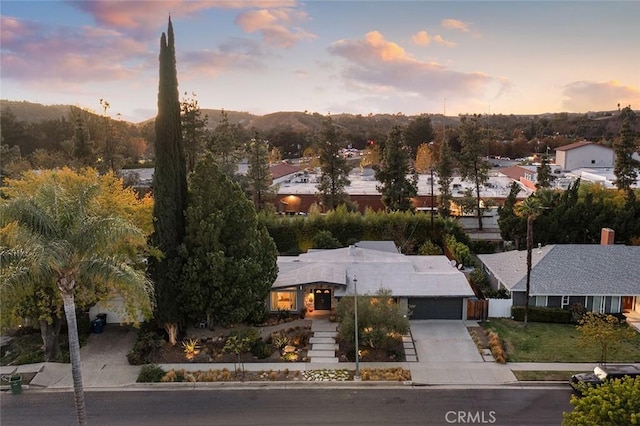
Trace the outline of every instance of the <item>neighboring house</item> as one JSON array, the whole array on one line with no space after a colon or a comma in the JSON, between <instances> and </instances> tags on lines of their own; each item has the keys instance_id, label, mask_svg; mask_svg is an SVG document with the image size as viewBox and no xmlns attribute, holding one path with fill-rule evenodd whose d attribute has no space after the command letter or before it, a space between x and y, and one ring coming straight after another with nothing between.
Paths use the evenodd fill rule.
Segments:
<instances>
[{"instance_id":1,"label":"neighboring house","mask_svg":"<svg viewBox=\"0 0 640 426\"><path fill-rule=\"evenodd\" d=\"M290 182L300 171L299 167L282 162L276 164L270 165L270 169L272 180L272 185Z\"/></svg>"},{"instance_id":2,"label":"neighboring house","mask_svg":"<svg viewBox=\"0 0 640 426\"><path fill-rule=\"evenodd\" d=\"M606 236L604 243L599 245L550 245L534 249L532 253L532 265L530 285L530 306L566 308L577 303L584 305L589 311L605 313L640 312L640 246L613 245L612 230L602 230ZM505 288L511 295L513 305L524 305L526 286L526 251L510 251L502 253L478 255L494 289Z\"/></svg>"},{"instance_id":3,"label":"neighboring house","mask_svg":"<svg viewBox=\"0 0 640 426\"><path fill-rule=\"evenodd\" d=\"M537 190L536 189L537 175L537 166L524 166L516 165L514 166L507 167L499 170L499 174L500 173L518 182L533 191Z\"/></svg>"},{"instance_id":4,"label":"neighboring house","mask_svg":"<svg viewBox=\"0 0 640 426\"><path fill-rule=\"evenodd\" d=\"M380 242L364 241L346 248L327 250L311 250L307 253L292 257L282 256L278 258L279 274L272 287L268 303L269 310L273 312L284 310L297 313L304 308L308 310L332 310L342 296L352 296L357 288L357 295L373 295L382 288L391 290L399 305L412 308L412 319L466 319L467 300L475 296L463 273L456 269L445 256L407 256L399 253L393 242L387 241Z\"/></svg>"},{"instance_id":5,"label":"neighboring house","mask_svg":"<svg viewBox=\"0 0 640 426\"><path fill-rule=\"evenodd\" d=\"M572 170L585 167L594 168L612 168L614 165L614 152L612 148L585 141L581 141L556 148L556 158L555 163L560 166L564 170Z\"/></svg>"}]
</instances>

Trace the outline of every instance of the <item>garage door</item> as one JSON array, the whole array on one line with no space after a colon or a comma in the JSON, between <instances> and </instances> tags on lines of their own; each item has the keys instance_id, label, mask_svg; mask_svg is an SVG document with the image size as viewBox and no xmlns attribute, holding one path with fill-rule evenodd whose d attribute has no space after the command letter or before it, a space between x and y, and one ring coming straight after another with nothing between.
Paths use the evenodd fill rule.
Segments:
<instances>
[{"instance_id":1,"label":"garage door","mask_svg":"<svg viewBox=\"0 0 640 426\"><path fill-rule=\"evenodd\" d=\"M462 298L408 298L408 304L413 311L411 319L462 319L462 312L463 302Z\"/></svg>"}]
</instances>

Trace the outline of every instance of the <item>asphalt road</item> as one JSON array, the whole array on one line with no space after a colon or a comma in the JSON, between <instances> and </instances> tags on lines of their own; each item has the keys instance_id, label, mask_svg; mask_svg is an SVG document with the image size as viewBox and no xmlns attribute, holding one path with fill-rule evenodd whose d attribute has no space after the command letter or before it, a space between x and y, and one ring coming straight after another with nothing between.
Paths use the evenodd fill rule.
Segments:
<instances>
[{"instance_id":1,"label":"asphalt road","mask_svg":"<svg viewBox=\"0 0 640 426\"><path fill-rule=\"evenodd\" d=\"M258 425L417 425L478 424L509 425L559 425L562 418L562 412L571 410L569 389L454 389L441 390L422 388L395 388L391 389L308 389L212 390L97 392L86 392L88 419L89 425ZM21 395L1 394L0 422L3 426L18 425L75 425L75 415L72 392L25 392Z\"/></svg>"}]
</instances>

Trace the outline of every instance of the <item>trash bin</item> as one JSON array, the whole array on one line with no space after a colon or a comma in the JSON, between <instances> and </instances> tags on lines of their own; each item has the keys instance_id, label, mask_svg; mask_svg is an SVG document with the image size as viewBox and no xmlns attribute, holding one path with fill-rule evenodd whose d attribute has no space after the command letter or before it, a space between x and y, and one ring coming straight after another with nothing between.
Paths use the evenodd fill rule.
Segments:
<instances>
[{"instance_id":1,"label":"trash bin","mask_svg":"<svg viewBox=\"0 0 640 426\"><path fill-rule=\"evenodd\" d=\"M93 320L91 324L91 332L97 334L99 334L103 332L103 325L102 320L98 319L94 320Z\"/></svg>"},{"instance_id":2,"label":"trash bin","mask_svg":"<svg viewBox=\"0 0 640 426\"><path fill-rule=\"evenodd\" d=\"M96 315L96 318L102 322L102 325L103 327L106 326L107 322L107 314L105 313L100 313Z\"/></svg>"},{"instance_id":3,"label":"trash bin","mask_svg":"<svg viewBox=\"0 0 640 426\"><path fill-rule=\"evenodd\" d=\"M20 375L12 375L10 379L10 386L12 394L15 395L21 394L22 390L22 380Z\"/></svg>"}]
</instances>

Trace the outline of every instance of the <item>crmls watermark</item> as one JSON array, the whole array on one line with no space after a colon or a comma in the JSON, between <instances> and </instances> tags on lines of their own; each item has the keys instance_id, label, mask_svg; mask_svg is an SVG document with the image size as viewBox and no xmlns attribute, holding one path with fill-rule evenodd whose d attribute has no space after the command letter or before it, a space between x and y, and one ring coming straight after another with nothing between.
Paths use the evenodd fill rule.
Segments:
<instances>
[{"instance_id":1,"label":"crmls watermark","mask_svg":"<svg viewBox=\"0 0 640 426\"><path fill-rule=\"evenodd\" d=\"M492 424L496 422L496 415L495 411L448 411L445 415L445 421L450 424Z\"/></svg>"}]
</instances>

